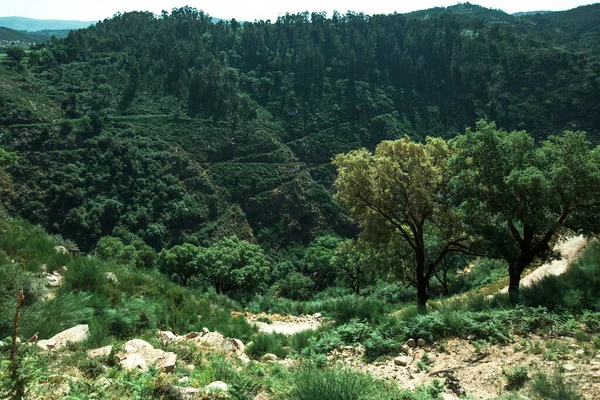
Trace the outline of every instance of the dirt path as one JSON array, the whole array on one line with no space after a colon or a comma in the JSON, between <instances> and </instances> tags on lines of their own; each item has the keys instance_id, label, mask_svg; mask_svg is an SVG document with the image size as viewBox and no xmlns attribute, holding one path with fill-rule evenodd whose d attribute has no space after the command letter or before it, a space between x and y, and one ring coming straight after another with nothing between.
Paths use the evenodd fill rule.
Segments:
<instances>
[{"instance_id":1,"label":"dirt path","mask_svg":"<svg viewBox=\"0 0 600 400\"><path fill-rule=\"evenodd\" d=\"M581 253L581 251L588 243L586 239L581 235L562 239L555 245L554 250L560 252L561 258L547 263L538 268L523 278L520 283L520 287L529 287L546 276L553 275L557 276L563 274L566 270L569 264L577 259ZM508 293L508 285L499 292L504 293Z\"/></svg>"},{"instance_id":2,"label":"dirt path","mask_svg":"<svg viewBox=\"0 0 600 400\"><path fill-rule=\"evenodd\" d=\"M297 333L308 330L316 330L321 326L322 318L319 313L313 315L285 316L278 314L247 314L246 318L248 322L257 326L260 332L267 333L280 333L288 336Z\"/></svg>"}]
</instances>

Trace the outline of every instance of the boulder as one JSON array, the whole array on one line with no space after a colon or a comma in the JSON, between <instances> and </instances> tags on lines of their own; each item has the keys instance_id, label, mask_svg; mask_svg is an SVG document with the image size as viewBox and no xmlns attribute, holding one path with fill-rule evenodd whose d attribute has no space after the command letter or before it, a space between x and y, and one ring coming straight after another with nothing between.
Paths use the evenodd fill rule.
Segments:
<instances>
[{"instance_id":1,"label":"boulder","mask_svg":"<svg viewBox=\"0 0 600 400\"><path fill-rule=\"evenodd\" d=\"M232 351L238 355L242 355L245 351L245 347L242 341L238 339L229 339L225 342L224 347L224 349L228 351Z\"/></svg>"},{"instance_id":2,"label":"boulder","mask_svg":"<svg viewBox=\"0 0 600 400\"><path fill-rule=\"evenodd\" d=\"M191 387L182 387L174 386L173 388L176 392L177 390L178 397L176 398L183 400L196 400L201 398L201 396L200 389Z\"/></svg>"},{"instance_id":3,"label":"boulder","mask_svg":"<svg viewBox=\"0 0 600 400\"><path fill-rule=\"evenodd\" d=\"M169 331L159 331L158 335L161 340L166 341L173 341L177 340L177 337L173 332Z\"/></svg>"},{"instance_id":4,"label":"boulder","mask_svg":"<svg viewBox=\"0 0 600 400\"><path fill-rule=\"evenodd\" d=\"M224 382L220 381L214 381L205 387L205 394L209 395L214 394L225 393L229 390L229 386Z\"/></svg>"},{"instance_id":5,"label":"boulder","mask_svg":"<svg viewBox=\"0 0 600 400\"><path fill-rule=\"evenodd\" d=\"M262 362L277 361L278 357L275 354L271 353L265 353L261 358L261 360Z\"/></svg>"},{"instance_id":6,"label":"boulder","mask_svg":"<svg viewBox=\"0 0 600 400\"><path fill-rule=\"evenodd\" d=\"M322 320L322 314L320 313L316 313L312 315L313 318L319 321Z\"/></svg>"},{"instance_id":7,"label":"boulder","mask_svg":"<svg viewBox=\"0 0 600 400\"><path fill-rule=\"evenodd\" d=\"M202 333L203 335L208 334L210 333L209 329L205 327L202 328Z\"/></svg>"},{"instance_id":8,"label":"boulder","mask_svg":"<svg viewBox=\"0 0 600 400\"><path fill-rule=\"evenodd\" d=\"M176 353L168 352L158 349L154 349L152 345L140 339L134 339L125 343L125 354L119 356L121 366L125 369L131 369L138 368L144 371L147 370L148 365L156 364L157 368L169 373L173 371L175 367L177 359ZM140 358L145 362L140 363Z\"/></svg>"},{"instance_id":9,"label":"boulder","mask_svg":"<svg viewBox=\"0 0 600 400\"><path fill-rule=\"evenodd\" d=\"M419 340L418 338L417 345L420 347L424 347L426 344L425 340L421 338Z\"/></svg>"},{"instance_id":10,"label":"boulder","mask_svg":"<svg viewBox=\"0 0 600 400\"><path fill-rule=\"evenodd\" d=\"M54 247L56 252L60 254L69 254L69 251L63 246L59 245Z\"/></svg>"},{"instance_id":11,"label":"boulder","mask_svg":"<svg viewBox=\"0 0 600 400\"><path fill-rule=\"evenodd\" d=\"M414 348L412 349L416 348L417 345L415 340L411 338L407 340L406 345L410 348Z\"/></svg>"},{"instance_id":12,"label":"boulder","mask_svg":"<svg viewBox=\"0 0 600 400\"><path fill-rule=\"evenodd\" d=\"M87 353L88 358L106 357L110 355L114 346L107 346L91 350L90 349Z\"/></svg>"},{"instance_id":13,"label":"boulder","mask_svg":"<svg viewBox=\"0 0 600 400\"><path fill-rule=\"evenodd\" d=\"M403 344L405 345L402 345L401 349L403 353L408 354L410 350L410 348L407 344Z\"/></svg>"},{"instance_id":14,"label":"boulder","mask_svg":"<svg viewBox=\"0 0 600 400\"><path fill-rule=\"evenodd\" d=\"M399 356L395 358L394 359L394 364L398 366L406 366L408 365L410 360L409 359L407 356Z\"/></svg>"},{"instance_id":15,"label":"boulder","mask_svg":"<svg viewBox=\"0 0 600 400\"><path fill-rule=\"evenodd\" d=\"M191 332L187 334L186 333L185 338L186 340L193 339L202 335L201 333L197 332Z\"/></svg>"},{"instance_id":16,"label":"boulder","mask_svg":"<svg viewBox=\"0 0 600 400\"><path fill-rule=\"evenodd\" d=\"M144 358L139 354L133 353L129 353L120 359L120 363L121 367L125 370L140 370L144 372L148 371L148 366Z\"/></svg>"},{"instance_id":17,"label":"boulder","mask_svg":"<svg viewBox=\"0 0 600 400\"><path fill-rule=\"evenodd\" d=\"M89 334L89 329L88 325L79 325L64 331L58 334L47 340L40 340L37 344L41 349L46 350L55 349L59 349L67 345L68 342L75 343L79 343L84 341L88 338Z\"/></svg>"}]
</instances>

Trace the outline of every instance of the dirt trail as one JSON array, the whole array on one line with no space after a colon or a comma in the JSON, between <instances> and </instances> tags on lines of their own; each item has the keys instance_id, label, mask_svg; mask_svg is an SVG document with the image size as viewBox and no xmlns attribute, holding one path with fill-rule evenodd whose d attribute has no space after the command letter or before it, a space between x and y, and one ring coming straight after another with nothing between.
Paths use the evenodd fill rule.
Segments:
<instances>
[{"instance_id":1,"label":"dirt trail","mask_svg":"<svg viewBox=\"0 0 600 400\"><path fill-rule=\"evenodd\" d=\"M246 314L246 318L248 322L257 326L260 332L267 333L278 333L286 335L292 335L296 333L308 330L315 330L320 327L322 320L321 314L293 316L285 316L278 314L266 314Z\"/></svg>"},{"instance_id":2,"label":"dirt trail","mask_svg":"<svg viewBox=\"0 0 600 400\"><path fill-rule=\"evenodd\" d=\"M569 264L577 259L581 253L581 251L588 243L586 239L581 235L562 239L555 245L554 250L560 253L561 258L547 263L538 268L523 278L520 283L521 288L533 286L532 285L547 276L552 275L558 276L565 272ZM504 293L508 293L508 285L499 292Z\"/></svg>"}]
</instances>

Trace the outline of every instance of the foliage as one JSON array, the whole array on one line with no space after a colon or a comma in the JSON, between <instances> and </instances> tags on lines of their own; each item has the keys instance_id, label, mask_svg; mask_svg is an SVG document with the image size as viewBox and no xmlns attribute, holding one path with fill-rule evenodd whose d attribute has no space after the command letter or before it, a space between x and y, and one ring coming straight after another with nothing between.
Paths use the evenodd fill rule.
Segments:
<instances>
[{"instance_id":1,"label":"foliage","mask_svg":"<svg viewBox=\"0 0 600 400\"><path fill-rule=\"evenodd\" d=\"M407 275L415 277L417 287L419 307L423 310L429 297L427 290L435 269L447 253L465 250L469 237L463 233L459 220L452 206L448 201L446 168L449 152L446 142L442 139L429 137L425 144L415 143L407 137L397 141L385 141L379 144L374 154L364 149L337 156L334 161L338 171L335 198L349 210L351 215L364 228L364 235L378 241L389 241L395 236L406 249L415 262L409 262Z\"/></svg>"},{"instance_id":2,"label":"foliage","mask_svg":"<svg viewBox=\"0 0 600 400\"><path fill-rule=\"evenodd\" d=\"M311 298L316 291L316 285L313 280L297 272L292 272L279 281L278 282L279 291L278 294L283 297L293 300L307 300Z\"/></svg>"},{"instance_id":3,"label":"foliage","mask_svg":"<svg viewBox=\"0 0 600 400\"><path fill-rule=\"evenodd\" d=\"M502 370L507 382L507 388L510 390L517 390L523 387L528 380L530 379L527 366L517 366L512 368L503 368Z\"/></svg>"},{"instance_id":4,"label":"foliage","mask_svg":"<svg viewBox=\"0 0 600 400\"><path fill-rule=\"evenodd\" d=\"M580 394L576 384L565 376L564 372L557 368L552 373L548 374L544 372L537 373L533 378L530 391L531 398L537 400L547 399L566 400L578 400L583 398Z\"/></svg>"},{"instance_id":5,"label":"foliage","mask_svg":"<svg viewBox=\"0 0 600 400\"><path fill-rule=\"evenodd\" d=\"M455 199L461 201L462 212L472 230L492 244L485 246L487 253L505 258L509 264L510 285L509 291L512 301L518 301L520 276L526 267L536 258L547 259L550 253L549 244L563 226L576 230L582 229L597 230L598 224L588 222L594 220L598 211L597 199L600 192L600 165L595 154L598 150L592 151L584 133L568 131L544 141L540 146L536 146L534 138L523 131L508 132L497 129L495 124L479 121L476 130L469 130L463 135L457 136L451 143L454 153L450 163L453 175L452 182Z\"/></svg>"}]
</instances>

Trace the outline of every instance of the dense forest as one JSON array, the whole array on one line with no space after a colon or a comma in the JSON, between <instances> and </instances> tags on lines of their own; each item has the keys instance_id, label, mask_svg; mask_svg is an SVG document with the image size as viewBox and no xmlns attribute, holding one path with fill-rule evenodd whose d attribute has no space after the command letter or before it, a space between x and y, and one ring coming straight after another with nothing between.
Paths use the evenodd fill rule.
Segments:
<instances>
[{"instance_id":1,"label":"dense forest","mask_svg":"<svg viewBox=\"0 0 600 400\"><path fill-rule=\"evenodd\" d=\"M593 363L600 347L599 252L600 210L600 3L567 11L512 15L467 3L404 14L318 13L287 14L271 21L218 20L189 6L156 15L145 11L122 14L30 47L8 47L0 57L0 374L0 393L20 399L33 392L41 398L58 398L69 391L77 398L208 398L197 389L217 382L235 399L438 399L445 393L464 397L457 375L480 399L511 392L501 399L519 399L528 380L527 399L594 399L600 391L595 368L582 396L561 367L549 376L549 362ZM154 352L180 358L164 375L156 358L131 372L125 362L133 337L143 337ZM30 345L74 326L87 329L86 337L61 349ZM491 371L481 379L485 394L471 381L484 357ZM109 344L116 346L95 361L84 352ZM549 275L532 283L534 273L556 267L561 264L560 277ZM203 347L208 337L217 340L217 356ZM190 397L178 392L185 382L199 395ZM302 330L276 332L278 326ZM344 369L331 360L343 357Z\"/></svg>"}]
</instances>

